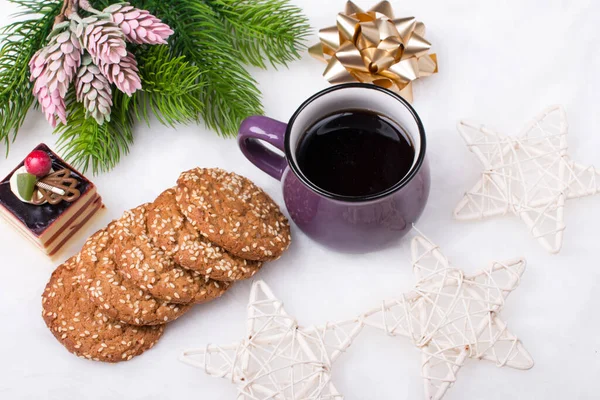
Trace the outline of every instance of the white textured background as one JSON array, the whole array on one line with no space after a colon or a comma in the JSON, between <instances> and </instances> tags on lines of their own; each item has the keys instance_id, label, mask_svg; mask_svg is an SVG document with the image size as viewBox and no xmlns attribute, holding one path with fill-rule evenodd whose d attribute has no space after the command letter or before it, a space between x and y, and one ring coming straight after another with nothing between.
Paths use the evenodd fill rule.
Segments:
<instances>
[{"instance_id":1,"label":"white textured background","mask_svg":"<svg viewBox=\"0 0 600 400\"><path fill-rule=\"evenodd\" d=\"M450 212L466 190L477 180L481 168L457 134L454 123L461 118L475 119L510 134L518 132L523 124L547 105L561 102L567 109L570 126L570 153L580 163L600 165L600 29L600 3L591 0L431 1L392 1L399 16L414 15L426 23L442 72L415 85L415 105L426 126L432 175L432 190L429 204L418 226L439 245L454 263L469 272L483 267L491 260L526 256L530 264L519 289L509 298L503 314L511 329L520 336L537 363L532 370L524 372L469 360L445 399L597 399L600 394L600 265L598 254L600 219L600 196L569 202L566 211L567 229L562 253L555 257L544 252L518 220L510 218L476 223L453 222ZM4 224L0 225L0 399L235 399L235 388L226 381L212 378L177 361L180 351L187 347L235 341L244 335L244 316L250 282L240 283L223 298L209 305L201 306L170 326L162 340L152 351L127 363L111 365L83 361L67 353L50 334L40 316L40 295L54 267L79 249L87 236L129 208L150 200L175 181L180 172L195 166L220 167L245 174L267 190L279 204L283 204L278 183L252 166L238 150L234 140L223 140L201 126L182 126L172 130L154 122L150 128L140 123L135 127L136 142L130 153L115 170L94 179L108 209L75 239L60 260L49 261ZM407 241L388 251L358 256L336 254L316 245L295 228L293 246L281 260L265 267L258 276L268 282L290 311L303 325L347 318L374 306L384 298L409 290L413 283ZM419 354L405 339L365 333L334 367L335 384L348 399L423 399ZM324 66L307 56L286 70L251 71L260 83L267 114L285 121L305 98L328 85L320 75ZM40 141L53 146L55 139L40 113L32 111L7 159L0 159L0 173L3 177ZM344 1L293 0L304 8L314 27L331 26ZM5 0L0 0L0 24L6 24L15 8Z\"/></svg>"}]
</instances>

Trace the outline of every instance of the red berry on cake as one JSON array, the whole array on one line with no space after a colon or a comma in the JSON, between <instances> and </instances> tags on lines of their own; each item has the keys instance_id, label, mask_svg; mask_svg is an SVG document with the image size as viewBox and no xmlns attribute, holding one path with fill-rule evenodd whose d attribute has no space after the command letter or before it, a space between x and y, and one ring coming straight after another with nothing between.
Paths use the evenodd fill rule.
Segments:
<instances>
[{"instance_id":1,"label":"red berry on cake","mask_svg":"<svg viewBox=\"0 0 600 400\"><path fill-rule=\"evenodd\" d=\"M101 198L98 194L95 185L63 160L44 144L39 144L16 168L0 181L0 219L5 219L37 247L49 255L57 253L78 230L103 207Z\"/></svg>"},{"instance_id":2,"label":"red berry on cake","mask_svg":"<svg viewBox=\"0 0 600 400\"><path fill-rule=\"evenodd\" d=\"M52 161L50 157L46 152L39 150L34 150L27 156L24 163L26 168L27 172L34 175L39 178L46 176L51 171L52 165Z\"/></svg>"}]
</instances>

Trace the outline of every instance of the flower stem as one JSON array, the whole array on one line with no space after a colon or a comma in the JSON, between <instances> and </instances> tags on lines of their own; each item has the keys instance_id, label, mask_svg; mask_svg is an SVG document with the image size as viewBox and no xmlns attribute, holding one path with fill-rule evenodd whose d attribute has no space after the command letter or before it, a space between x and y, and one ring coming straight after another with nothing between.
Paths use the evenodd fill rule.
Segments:
<instances>
[{"instance_id":1,"label":"flower stem","mask_svg":"<svg viewBox=\"0 0 600 400\"><path fill-rule=\"evenodd\" d=\"M88 0L63 0L63 5L60 13L55 19L54 23L55 25L63 22L67 19L74 14L76 15L79 8L80 8L88 12L100 16L105 17L108 15L100 11L99 11L92 7Z\"/></svg>"},{"instance_id":2,"label":"flower stem","mask_svg":"<svg viewBox=\"0 0 600 400\"><path fill-rule=\"evenodd\" d=\"M64 22L74 11L75 13L78 6L78 0L64 0L63 3L60 14L56 16L54 23L55 25Z\"/></svg>"},{"instance_id":3,"label":"flower stem","mask_svg":"<svg viewBox=\"0 0 600 400\"><path fill-rule=\"evenodd\" d=\"M106 15L100 11L97 10L92 7L88 0L76 0L74 1L78 1L79 5L80 8L84 10L93 14L100 15Z\"/></svg>"}]
</instances>

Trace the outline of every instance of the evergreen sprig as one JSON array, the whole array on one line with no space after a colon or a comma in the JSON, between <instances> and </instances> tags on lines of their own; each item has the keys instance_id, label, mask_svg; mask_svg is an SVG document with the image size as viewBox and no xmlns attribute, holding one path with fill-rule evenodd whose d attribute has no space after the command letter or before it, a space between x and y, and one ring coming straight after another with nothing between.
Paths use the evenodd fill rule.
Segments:
<instances>
[{"instance_id":1,"label":"evergreen sprig","mask_svg":"<svg viewBox=\"0 0 600 400\"><path fill-rule=\"evenodd\" d=\"M29 61L36 51L45 44L46 38L52 29L54 19L60 12L62 3L58 1L8 0L20 6L24 9L18 16L28 16L28 18L15 22L3 28L0 32L0 40L2 44L0 51L0 138L6 145L6 152L8 153L10 143L16 136L34 100L32 92L33 85L29 79Z\"/></svg>"},{"instance_id":2,"label":"evergreen sprig","mask_svg":"<svg viewBox=\"0 0 600 400\"><path fill-rule=\"evenodd\" d=\"M284 65L300 57L300 50L304 49L304 41L310 30L310 25L300 9L283 0L257 0L253 1L225 0L207 0L208 4L221 16L230 32L234 46L241 56L243 62L262 68L266 68L265 57L272 66Z\"/></svg>"},{"instance_id":3,"label":"evergreen sprig","mask_svg":"<svg viewBox=\"0 0 600 400\"><path fill-rule=\"evenodd\" d=\"M200 114L205 107L201 100L203 85L201 79L202 71L198 66L190 64L183 56L175 57L171 55L168 46L152 46L136 55L140 65L140 75L144 90L136 94L133 104L136 117L145 120L149 125L150 117L149 111L153 113L162 124L172 126L181 123L186 124L192 122L198 122Z\"/></svg>"},{"instance_id":4,"label":"evergreen sprig","mask_svg":"<svg viewBox=\"0 0 600 400\"><path fill-rule=\"evenodd\" d=\"M286 65L291 61L300 57L300 51L304 49L303 41L309 31L308 24L300 9L283 0L128 0L134 7L148 10L169 25L175 32L169 39L168 46L140 46L130 48L138 60L143 89L128 97L115 90L110 121L100 125L92 118L87 118L84 107L74 99L74 94L70 93L67 99L68 124L57 126L59 149L67 159L83 170L91 169L95 173L112 169L127 152L133 141L133 124L135 120L150 121L152 114L164 125L198 122L200 115L208 127L225 136L235 135L242 120L248 116L263 112L256 82L245 68L244 63L259 67ZM4 38L0 52L0 139L8 145L15 136L34 100L29 75L28 62L35 52L46 44L46 39L63 4L62 0L8 0L21 6L27 19L10 24L2 32ZM90 0L93 6L99 10L119 1L109 0Z\"/></svg>"},{"instance_id":5,"label":"evergreen sprig","mask_svg":"<svg viewBox=\"0 0 600 400\"><path fill-rule=\"evenodd\" d=\"M226 136L235 135L241 121L247 116L263 112L260 100L260 94L255 81L241 63L233 46L231 35L217 13L205 2L194 0L173 0L169 2L150 0L145 0L142 5L170 25L175 32L169 40L175 55L185 56L192 64L203 68L204 89L201 94L201 99L205 106L201 116L209 127Z\"/></svg>"},{"instance_id":6,"label":"evergreen sprig","mask_svg":"<svg viewBox=\"0 0 600 400\"><path fill-rule=\"evenodd\" d=\"M60 136L58 140L59 151L64 157L72 162L75 167L83 171L91 170L95 174L101 171L106 171L115 167L123 156L129 152L129 147L133 142L134 107L129 107L131 102L135 100L136 93L131 98L119 91L113 91L113 108L110 121L106 121L100 126L95 119L86 117L86 111L82 103L76 101L74 91L72 90L67 94L68 125L58 125L55 132Z\"/></svg>"}]
</instances>

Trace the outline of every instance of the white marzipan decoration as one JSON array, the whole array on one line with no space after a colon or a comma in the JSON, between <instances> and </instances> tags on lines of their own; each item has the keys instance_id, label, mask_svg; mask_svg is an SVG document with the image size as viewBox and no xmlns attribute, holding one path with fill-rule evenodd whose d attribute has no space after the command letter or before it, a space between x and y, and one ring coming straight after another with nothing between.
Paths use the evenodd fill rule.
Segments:
<instances>
[{"instance_id":1,"label":"white marzipan decoration","mask_svg":"<svg viewBox=\"0 0 600 400\"><path fill-rule=\"evenodd\" d=\"M526 224L534 238L549 252L557 253L561 250L565 228L564 215L564 205L566 200L592 195L600 191L599 179L600 173L594 167L581 165L572 161L567 153L568 148L566 139L568 128L565 110L560 106L551 106L544 111L528 124L520 135L515 137L505 136L478 124L462 121L458 123L458 130L471 152L475 154L484 167L481 179L464 196L453 213L458 220L476 220L511 213L517 216Z\"/></svg>"},{"instance_id":2,"label":"white marzipan decoration","mask_svg":"<svg viewBox=\"0 0 600 400\"><path fill-rule=\"evenodd\" d=\"M412 242L413 266L417 284L412 291L395 299L383 302L380 306L353 319L317 327L303 328L284 311L282 302L276 298L263 280L253 283L248 308L247 337L241 341L227 346L209 345L203 348L184 351L181 361L204 370L210 375L227 379L238 386L238 400L278 399L283 400L311 400L344 399L330 380L332 364L347 350L365 326L369 326L382 330L389 335L407 337L422 353L421 370L425 385L425 399L440 400L455 381L458 372L468 358L492 361L498 366L507 366L519 369L530 369L534 361L516 336L512 334L498 315L507 296L516 288L525 269L525 259L520 259L503 263L493 261L487 269L467 277L460 269L454 268L436 246L424 237L418 236Z\"/></svg>"},{"instance_id":3,"label":"white marzipan decoration","mask_svg":"<svg viewBox=\"0 0 600 400\"><path fill-rule=\"evenodd\" d=\"M26 200L19 194L17 181L17 177L19 174L23 174L28 173L26 167L22 166L13 173L9 181L11 191L19 200L25 203L31 204L35 204L32 202L34 201ZM41 194L38 192L34 192L37 193L38 199L41 198ZM46 202L45 200L42 204L43 204L47 203ZM53 170L50 171L53 172Z\"/></svg>"}]
</instances>

